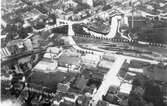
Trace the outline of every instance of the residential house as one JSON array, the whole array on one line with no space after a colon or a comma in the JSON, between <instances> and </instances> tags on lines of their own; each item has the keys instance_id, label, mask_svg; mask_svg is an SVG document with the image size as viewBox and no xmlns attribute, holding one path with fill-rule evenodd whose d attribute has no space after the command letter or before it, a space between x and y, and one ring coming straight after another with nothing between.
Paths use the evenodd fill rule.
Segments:
<instances>
[{"instance_id":1,"label":"residential house","mask_svg":"<svg viewBox=\"0 0 167 106\"><path fill-rule=\"evenodd\" d=\"M64 100L70 103L74 103L73 104L76 102L77 98L77 96L73 94L68 93L68 95L65 95Z\"/></svg>"},{"instance_id":2,"label":"residential house","mask_svg":"<svg viewBox=\"0 0 167 106\"><path fill-rule=\"evenodd\" d=\"M57 47L50 47L48 48L47 48L46 52L43 57L45 58L52 59L57 57L57 56L61 51L61 49Z\"/></svg>"},{"instance_id":3,"label":"residential house","mask_svg":"<svg viewBox=\"0 0 167 106\"><path fill-rule=\"evenodd\" d=\"M97 90L97 88L95 87L88 87L88 86L82 91L84 92L86 96L90 97L94 97L93 96Z\"/></svg>"},{"instance_id":4,"label":"residential house","mask_svg":"<svg viewBox=\"0 0 167 106\"><path fill-rule=\"evenodd\" d=\"M60 83L58 83L57 88L57 92L67 92L70 87L69 83L64 84Z\"/></svg>"},{"instance_id":5,"label":"residential house","mask_svg":"<svg viewBox=\"0 0 167 106\"><path fill-rule=\"evenodd\" d=\"M84 95L82 96L80 96L78 97L76 102L77 106L88 106L89 104L90 99L91 101L91 97L88 97Z\"/></svg>"}]
</instances>

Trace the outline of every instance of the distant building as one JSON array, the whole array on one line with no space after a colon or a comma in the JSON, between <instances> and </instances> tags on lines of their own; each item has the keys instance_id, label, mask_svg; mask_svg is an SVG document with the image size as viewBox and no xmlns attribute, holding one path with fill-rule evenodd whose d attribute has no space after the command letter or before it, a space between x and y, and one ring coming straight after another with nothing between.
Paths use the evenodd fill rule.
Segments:
<instances>
[{"instance_id":1,"label":"distant building","mask_svg":"<svg viewBox=\"0 0 167 106\"><path fill-rule=\"evenodd\" d=\"M103 98L104 100L112 104L118 104L119 103L119 99L116 95L111 93L107 93Z\"/></svg>"},{"instance_id":2,"label":"distant building","mask_svg":"<svg viewBox=\"0 0 167 106\"><path fill-rule=\"evenodd\" d=\"M142 68L146 66L149 66L151 64L148 62L141 61L135 60L131 60L130 63L130 67L135 68Z\"/></svg>"},{"instance_id":3,"label":"distant building","mask_svg":"<svg viewBox=\"0 0 167 106\"><path fill-rule=\"evenodd\" d=\"M4 57L11 56L11 52L9 51L8 47L3 47L5 48L0 48L0 52L2 57Z\"/></svg>"},{"instance_id":4,"label":"distant building","mask_svg":"<svg viewBox=\"0 0 167 106\"><path fill-rule=\"evenodd\" d=\"M57 69L59 71L64 72L68 72L70 70L66 67L62 67L58 66Z\"/></svg>"},{"instance_id":5,"label":"distant building","mask_svg":"<svg viewBox=\"0 0 167 106\"><path fill-rule=\"evenodd\" d=\"M46 58L51 59L56 58L56 57L60 52L61 49L56 47L49 47L46 51L46 52L43 57Z\"/></svg>"},{"instance_id":6,"label":"distant building","mask_svg":"<svg viewBox=\"0 0 167 106\"><path fill-rule=\"evenodd\" d=\"M143 69L141 68L128 68L129 73L130 72L143 74L141 73L143 73Z\"/></svg>"},{"instance_id":7,"label":"distant building","mask_svg":"<svg viewBox=\"0 0 167 106\"><path fill-rule=\"evenodd\" d=\"M94 97L93 96L97 90L97 88L95 87L88 87L88 86L82 91L84 92L86 96L90 97Z\"/></svg>"},{"instance_id":8,"label":"distant building","mask_svg":"<svg viewBox=\"0 0 167 106\"><path fill-rule=\"evenodd\" d=\"M106 74L109 70L109 68L101 67L98 66L98 72L102 74Z\"/></svg>"},{"instance_id":9,"label":"distant building","mask_svg":"<svg viewBox=\"0 0 167 106\"><path fill-rule=\"evenodd\" d=\"M77 3L72 0L69 0L67 1L63 4L69 8L73 8L77 7L78 3Z\"/></svg>"},{"instance_id":10,"label":"distant building","mask_svg":"<svg viewBox=\"0 0 167 106\"><path fill-rule=\"evenodd\" d=\"M25 52L26 48L24 44L24 40L22 39L16 39L18 40L13 40L7 43L7 48L11 48L7 50L9 50L9 51L12 55L19 54Z\"/></svg>"},{"instance_id":11,"label":"distant building","mask_svg":"<svg viewBox=\"0 0 167 106\"><path fill-rule=\"evenodd\" d=\"M7 46L12 46L16 45L18 48L23 48L24 47L23 43L24 45L24 40L22 39L16 39L18 40L13 40L7 43Z\"/></svg>"},{"instance_id":12,"label":"distant building","mask_svg":"<svg viewBox=\"0 0 167 106\"><path fill-rule=\"evenodd\" d=\"M115 61L115 57L112 55L108 53L105 53L103 56L104 61L105 60L112 61L114 62Z\"/></svg>"},{"instance_id":13,"label":"distant building","mask_svg":"<svg viewBox=\"0 0 167 106\"><path fill-rule=\"evenodd\" d=\"M61 106L74 106L74 103L70 102L62 102L58 105Z\"/></svg>"},{"instance_id":14,"label":"distant building","mask_svg":"<svg viewBox=\"0 0 167 106\"><path fill-rule=\"evenodd\" d=\"M127 72L124 77L123 80L127 81L131 83L136 76L136 74L137 74L139 73Z\"/></svg>"},{"instance_id":15,"label":"distant building","mask_svg":"<svg viewBox=\"0 0 167 106\"><path fill-rule=\"evenodd\" d=\"M90 5L88 6L93 7L93 0L82 0L82 3L85 4Z\"/></svg>"},{"instance_id":16,"label":"distant building","mask_svg":"<svg viewBox=\"0 0 167 106\"><path fill-rule=\"evenodd\" d=\"M66 84L58 83L57 87L57 91L60 92L67 92L70 87L68 83Z\"/></svg>"},{"instance_id":17,"label":"distant building","mask_svg":"<svg viewBox=\"0 0 167 106\"><path fill-rule=\"evenodd\" d=\"M119 87L115 86L110 86L109 91L108 89L108 93L115 94L117 94L119 89Z\"/></svg>"},{"instance_id":18,"label":"distant building","mask_svg":"<svg viewBox=\"0 0 167 106\"><path fill-rule=\"evenodd\" d=\"M52 60L48 59L44 58L46 59L41 60L34 68L34 70L39 70L46 71L50 72L48 71L54 71L57 67L57 62L53 62Z\"/></svg>"},{"instance_id":19,"label":"distant building","mask_svg":"<svg viewBox=\"0 0 167 106\"><path fill-rule=\"evenodd\" d=\"M32 51L33 49L33 47L31 39L26 39L28 40L24 41L24 44L28 51Z\"/></svg>"},{"instance_id":20,"label":"distant building","mask_svg":"<svg viewBox=\"0 0 167 106\"><path fill-rule=\"evenodd\" d=\"M100 60L100 56L99 55L87 54L84 56L82 56L82 60L83 64L94 67L96 67Z\"/></svg>"},{"instance_id":21,"label":"distant building","mask_svg":"<svg viewBox=\"0 0 167 106\"><path fill-rule=\"evenodd\" d=\"M69 94L67 95L65 95L64 100L67 102L75 104L74 103L76 102L77 98L78 97L74 94L67 93Z\"/></svg>"},{"instance_id":22,"label":"distant building","mask_svg":"<svg viewBox=\"0 0 167 106\"><path fill-rule=\"evenodd\" d=\"M103 80L104 74L100 73L93 73L91 78L99 80Z\"/></svg>"},{"instance_id":23,"label":"distant building","mask_svg":"<svg viewBox=\"0 0 167 106\"><path fill-rule=\"evenodd\" d=\"M88 106L89 104L90 99L91 101L91 97L89 97L82 95L84 96L79 96L77 99L76 104L77 102L77 106Z\"/></svg>"}]
</instances>

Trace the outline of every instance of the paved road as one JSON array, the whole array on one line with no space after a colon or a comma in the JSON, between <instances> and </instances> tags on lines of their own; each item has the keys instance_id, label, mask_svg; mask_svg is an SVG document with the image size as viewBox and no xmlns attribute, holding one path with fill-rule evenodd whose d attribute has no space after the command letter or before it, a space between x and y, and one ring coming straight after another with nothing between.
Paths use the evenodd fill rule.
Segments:
<instances>
[{"instance_id":1,"label":"paved road","mask_svg":"<svg viewBox=\"0 0 167 106\"><path fill-rule=\"evenodd\" d=\"M129 38L126 36L125 36L123 32L120 32L120 20L118 23L118 31L117 31L121 36L121 37L130 41L131 41L131 38Z\"/></svg>"},{"instance_id":2,"label":"paved road","mask_svg":"<svg viewBox=\"0 0 167 106\"><path fill-rule=\"evenodd\" d=\"M72 37L73 36L68 36L68 40L70 45L71 45L77 50L88 52L93 53L99 55L103 55L103 53L101 52L90 50L84 49L79 47L75 42Z\"/></svg>"},{"instance_id":3,"label":"paved road","mask_svg":"<svg viewBox=\"0 0 167 106\"><path fill-rule=\"evenodd\" d=\"M105 36L109 38L113 38L117 35L116 34L118 27L118 19L122 18L119 16L114 16L116 17L112 17L112 20L110 28L111 28L109 34L108 34Z\"/></svg>"},{"instance_id":4,"label":"paved road","mask_svg":"<svg viewBox=\"0 0 167 106\"><path fill-rule=\"evenodd\" d=\"M104 79L96 94L94 96L92 100L93 100L92 106L96 106L97 102L102 99L102 96L106 94L109 88L109 87L113 85L114 86L120 86L120 82L121 83L117 76L117 74L119 71L121 67L124 62L125 58L121 57L122 56L118 56L117 55L116 60L112 66L111 66L109 71L104 77Z\"/></svg>"}]
</instances>

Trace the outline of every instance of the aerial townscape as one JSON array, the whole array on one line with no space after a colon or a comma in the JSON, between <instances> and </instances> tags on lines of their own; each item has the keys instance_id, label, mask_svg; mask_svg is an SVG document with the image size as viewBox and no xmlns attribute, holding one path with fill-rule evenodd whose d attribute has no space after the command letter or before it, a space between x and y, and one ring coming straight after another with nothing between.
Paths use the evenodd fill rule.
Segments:
<instances>
[{"instance_id":1,"label":"aerial townscape","mask_svg":"<svg viewBox=\"0 0 167 106\"><path fill-rule=\"evenodd\" d=\"M0 106L167 106L167 0L1 0L1 28L0 30L1 46L0 50L1 66L0 80L1 84L1 102Z\"/></svg>"}]
</instances>

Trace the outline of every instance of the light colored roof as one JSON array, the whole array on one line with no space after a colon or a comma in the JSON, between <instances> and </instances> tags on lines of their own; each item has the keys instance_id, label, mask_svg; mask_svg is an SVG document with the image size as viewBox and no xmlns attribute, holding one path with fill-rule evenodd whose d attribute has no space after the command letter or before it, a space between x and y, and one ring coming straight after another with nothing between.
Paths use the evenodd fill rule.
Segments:
<instances>
[{"instance_id":1,"label":"light colored roof","mask_svg":"<svg viewBox=\"0 0 167 106\"><path fill-rule=\"evenodd\" d=\"M100 61L101 62L97 65L100 67L106 68L110 68L112 66L113 62L104 60Z\"/></svg>"},{"instance_id":2,"label":"light colored roof","mask_svg":"<svg viewBox=\"0 0 167 106\"><path fill-rule=\"evenodd\" d=\"M7 46L11 46L19 44L24 42L24 40L22 39L16 39L18 40L13 40L9 42L8 42Z\"/></svg>"},{"instance_id":3,"label":"light colored roof","mask_svg":"<svg viewBox=\"0 0 167 106\"><path fill-rule=\"evenodd\" d=\"M48 70L54 70L56 68L56 64L55 63L50 61L51 62L45 61L40 61L34 68L34 69L39 70L47 71Z\"/></svg>"},{"instance_id":4,"label":"light colored roof","mask_svg":"<svg viewBox=\"0 0 167 106\"><path fill-rule=\"evenodd\" d=\"M51 56L57 55L60 51L60 49L56 47L50 47L46 50L47 54L46 52L43 57L46 58L53 58Z\"/></svg>"},{"instance_id":5,"label":"light colored roof","mask_svg":"<svg viewBox=\"0 0 167 106\"><path fill-rule=\"evenodd\" d=\"M132 90L132 85L127 83L123 83L120 87L120 91L118 92L125 94L130 94L131 88Z\"/></svg>"},{"instance_id":6,"label":"light colored roof","mask_svg":"<svg viewBox=\"0 0 167 106\"><path fill-rule=\"evenodd\" d=\"M59 53L60 49L56 47L49 47L46 52L57 53Z\"/></svg>"},{"instance_id":7,"label":"light colored roof","mask_svg":"<svg viewBox=\"0 0 167 106\"><path fill-rule=\"evenodd\" d=\"M116 87L120 86L121 82L119 78L117 77L113 78L112 81L111 86L116 86ZM109 81L108 83L110 83Z\"/></svg>"},{"instance_id":8,"label":"light colored roof","mask_svg":"<svg viewBox=\"0 0 167 106\"><path fill-rule=\"evenodd\" d=\"M99 61L100 57L99 55L90 54L86 54L86 55L81 58L83 58L91 60Z\"/></svg>"},{"instance_id":9,"label":"light colored roof","mask_svg":"<svg viewBox=\"0 0 167 106\"><path fill-rule=\"evenodd\" d=\"M129 68L130 73L131 72L138 73L143 73L143 69L135 68Z\"/></svg>"},{"instance_id":10,"label":"light colored roof","mask_svg":"<svg viewBox=\"0 0 167 106\"><path fill-rule=\"evenodd\" d=\"M57 67L58 70L62 72L67 72L68 70L68 68L62 67Z\"/></svg>"}]
</instances>

